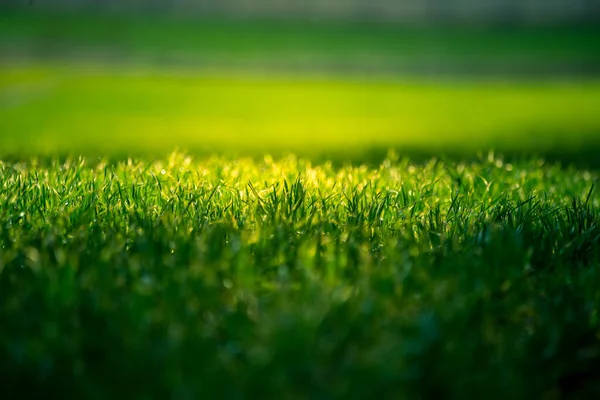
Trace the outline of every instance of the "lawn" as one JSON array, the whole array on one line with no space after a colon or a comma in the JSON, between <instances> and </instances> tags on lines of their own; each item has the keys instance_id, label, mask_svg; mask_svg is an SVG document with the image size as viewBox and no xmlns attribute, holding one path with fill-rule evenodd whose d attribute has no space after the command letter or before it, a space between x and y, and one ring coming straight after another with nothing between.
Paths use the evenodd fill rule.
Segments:
<instances>
[{"instance_id":1,"label":"lawn","mask_svg":"<svg viewBox=\"0 0 600 400\"><path fill-rule=\"evenodd\" d=\"M0 397L7 398L372 398L595 398L600 396L600 190L600 88L597 31L588 27L475 28L398 27L368 24L173 19L169 17L25 13L9 11L0 18L0 162Z\"/></svg>"},{"instance_id":2,"label":"lawn","mask_svg":"<svg viewBox=\"0 0 600 400\"><path fill-rule=\"evenodd\" d=\"M597 172L568 169L538 161L511 164L491 155L472 163L431 162L417 166L392 154L377 167L336 167L293 157L261 160L212 158L197 160L180 153L154 162L132 159L118 163L74 158L63 161L0 162L0 351L3 392L14 395L95 398L212 397L363 398L375 395L384 398L511 398L593 396L598 392L600 349L598 342L600 203Z\"/></svg>"}]
</instances>

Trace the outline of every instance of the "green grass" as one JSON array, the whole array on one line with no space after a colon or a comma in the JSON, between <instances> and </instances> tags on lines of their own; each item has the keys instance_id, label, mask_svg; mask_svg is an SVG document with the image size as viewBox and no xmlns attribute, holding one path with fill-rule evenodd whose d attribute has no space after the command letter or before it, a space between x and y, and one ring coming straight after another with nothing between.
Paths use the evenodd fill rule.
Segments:
<instances>
[{"instance_id":1,"label":"green grass","mask_svg":"<svg viewBox=\"0 0 600 400\"><path fill-rule=\"evenodd\" d=\"M197 154L227 153L236 155L295 154L313 158L380 162L389 147L407 155L468 157L493 149L506 155L536 155L578 163L598 165L597 152L600 148L600 81L459 81L404 80L387 78L355 79L327 76L262 76L249 73L218 73L198 72L191 69L87 68L70 65L26 65L0 68L0 156L61 155L145 155L162 156L175 149Z\"/></svg>"},{"instance_id":2,"label":"green grass","mask_svg":"<svg viewBox=\"0 0 600 400\"><path fill-rule=\"evenodd\" d=\"M132 159L118 163L73 157L64 162L23 158L21 162L0 162L0 370L3 392L11 397L48 394L81 398L216 398L366 398L526 398L593 397L600 392L599 298L600 239L598 173L535 161L511 164L491 155L470 163L436 162L418 165L391 155L377 167L336 167L293 157L277 160L225 159L217 157L197 159L177 154L152 162Z\"/></svg>"},{"instance_id":3,"label":"green grass","mask_svg":"<svg viewBox=\"0 0 600 400\"><path fill-rule=\"evenodd\" d=\"M0 13L0 105L0 397L151 398L591 398L600 397L600 272L600 193L597 189L600 163L600 80L583 78L578 72L598 73L598 30L587 27L475 28L399 27L350 23L200 20L149 16L22 13ZM461 80L455 72L500 72L495 77ZM562 79L537 79L549 71L561 71ZM426 79L426 75L450 72L452 79ZM504 79L514 74L535 73L527 79ZM167 62L166 69L146 62Z\"/></svg>"}]
</instances>

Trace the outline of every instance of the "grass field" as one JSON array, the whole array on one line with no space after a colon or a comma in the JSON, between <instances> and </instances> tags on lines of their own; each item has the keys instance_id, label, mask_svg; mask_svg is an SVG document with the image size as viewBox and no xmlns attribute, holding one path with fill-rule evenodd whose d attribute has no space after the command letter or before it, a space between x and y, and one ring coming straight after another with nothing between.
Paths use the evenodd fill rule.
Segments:
<instances>
[{"instance_id":1,"label":"grass field","mask_svg":"<svg viewBox=\"0 0 600 400\"><path fill-rule=\"evenodd\" d=\"M327 398L537 398L600 398L600 190L600 95L598 31L589 27L463 28L404 27L289 21L198 21L150 16L31 14L10 11L0 17L0 155L0 397L5 398Z\"/></svg>"},{"instance_id":2,"label":"grass field","mask_svg":"<svg viewBox=\"0 0 600 400\"><path fill-rule=\"evenodd\" d=\"M200 162L175 153L163 161L147 162L134 159L117 164L73 158L64 163L27 161L0 164L0 355L4 391L32 395L48 394L93 398L211 397L362 398L376 394L384 398L474 397L509 398L588 396L598 393L600 352L598 310L600 301L598 191L592 189L599 174L532 162L511 165L491 156L470 164L431 162L419 167L390 155L378 168L356 167L337 168L296 158L255 160L211 158Z\"/></svg>"}]
</instances>

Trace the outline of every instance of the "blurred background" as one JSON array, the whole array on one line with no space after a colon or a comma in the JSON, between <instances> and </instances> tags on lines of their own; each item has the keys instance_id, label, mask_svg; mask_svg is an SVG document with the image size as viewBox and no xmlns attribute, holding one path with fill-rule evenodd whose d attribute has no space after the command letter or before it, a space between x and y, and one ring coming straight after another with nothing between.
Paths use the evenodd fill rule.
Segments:
<instances>
[{"instance_id":1,"label":"blurred background","mask_svg":"<svg viewBox=\"0 0 600 400\"><path fill-rule=\"evenodd\" d=\"M83 10L153 12L160 12L233 15L242 16L345 19L362 20L368 19L409 22L447 21L472 23L491 22L567 22L594 21L600 11L600 4L594 0L424 0L418 1L402 0L308 0L301 2L289 0L133 0L124 1L114 0L2 0L3 4L16 7L23 5L35 5L44 9Z\"/></svg>"},{"instance_id":2,"label":"blurred background","mask_svg":"<svg viewBox=\"0 0 600 400\"><path fill-rule=\"evenodd\" d=\"M61 0L0 0L0 157L53 154L126 155L163 155L174 149L200 154L253 155L295 153L308 157L363 161L379 160L390 148L412 157L448 156L469 157L492 150L511 156L536 155L572 163L599 165L600 139L600 2L596 0L440 0L404 1L380 0L270 0L174 1Z\"/></svg>"}]
</instances>

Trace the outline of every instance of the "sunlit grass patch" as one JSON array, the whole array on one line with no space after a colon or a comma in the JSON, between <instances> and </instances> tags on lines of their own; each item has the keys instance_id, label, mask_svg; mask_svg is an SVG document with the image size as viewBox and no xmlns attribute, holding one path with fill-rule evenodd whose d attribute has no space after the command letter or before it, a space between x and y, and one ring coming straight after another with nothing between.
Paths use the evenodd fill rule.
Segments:
<instances>
[{"instance_id":1,"label":"sunlit grass patch","mask_svg":"<svg viewBox=\"0 0 600 400\"><path fill-rule=\"evenodd\" d=\"M149 162L135 158L118 163L80 158L61 161L27 159L0 163L0 354L6 391L35 394L51 391L84 397L97 396L279 396L363 397L376 393L384 397L428 396L441 393L449 397L475 397L497 393L513 398L543 393L563 395L596 393L598 353L599 210L598 173L564 168L536 160L512 164L491 155L472 163L429 162L419 166L391 155L377 167L357 166L340 168L295 157L259 160L219 158L197 159L175 153L169 158Z\"/></svg>"}]
</instances>

